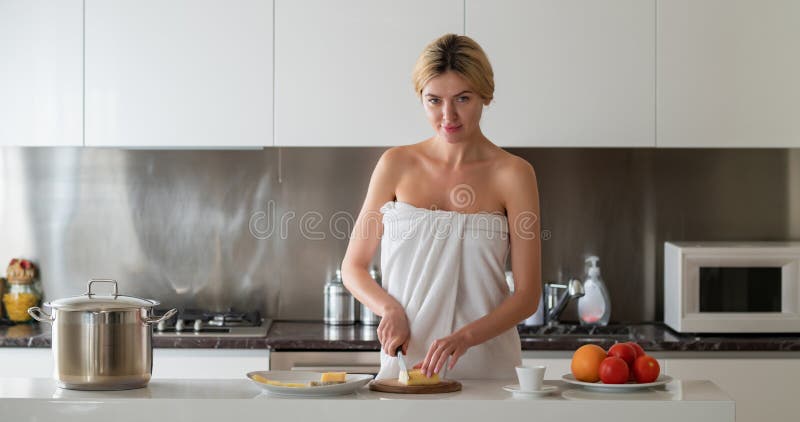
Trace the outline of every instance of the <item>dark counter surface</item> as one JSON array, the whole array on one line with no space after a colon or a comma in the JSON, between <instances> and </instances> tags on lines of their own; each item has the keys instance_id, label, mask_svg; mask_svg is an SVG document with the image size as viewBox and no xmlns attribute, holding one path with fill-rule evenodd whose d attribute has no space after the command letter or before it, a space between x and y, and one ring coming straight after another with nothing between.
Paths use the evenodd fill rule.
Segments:
<instances>
[{"instance_id":1,"label":"dark counter surface","mask_svg":"<svg viewBox=\"0 0 800 422\"><path fill-rule=\"evenodd\" d=\"M619 341L636 341L647 351L800 351L800 334L768 334L698 335L677 333L661 323L625 323L590 329L571 324L554 327L520 327L522 350L541 351L572 351L584 344L592 343L607 347ZM166 338L154 336L154 346L160 348L203 348L300 350L376 351L380 349L375 326L327 326L320 322L275 321L266 338L226 338L220 337L198 338L185 337L177 338ZM32 323L12 326L0 326L0 347L51 347L50 325Z\"/></svg>"},{"instance_id":2,"label":"dark counter surface","mask_svg":"<svg viewBox=\"0 0 800 422\"><path fill-rule=\"evenodd\" d=\"M45 347L49 348L51 344L51 333L50 326L46 326L45 324L29 323L13 325L3 319L0 323L0 347Z\"/></svg>"},{"instance_id":3,"label":"dark counter surface","mask_svg":"<svg viewBox=\"0 0 800 422\"><path fill-rule=\"evenodd\" d=\"M263 349L267 348L265 337L194 337L190 336L178 337L162 337L153 335L153 346L159 348L184 348L213 349ZM30 323L14 325L6 325L0 325L0 347L34 347L47 348L51 347L51 326L47 324Z\"/></svg>"},{"instance_id":4,"label":"dark counter surface","mask_svg":"<svg viewBox=\"0 0 800 422\"><path fill-rule=\"evenodd\" d=\"M677 333L662 323L627 323L611 325L607 327L587 328L572 324L566 324L555 327L519 327L522 350L543 351L570 351L589 343L597 344L606 348L619 341L635 341L649 351L800 351L800 334L784 335L745 334L731 335L694 335ZM320 323L298 322L275 322L266 340L267 346L274 350L349 350L357 351L380 350L375 327L357 325L336 327Z\"/></svg>"},{"instance_id":5,"label":"dark counter surface","mask_svg":"<svg viewBox=\"0 0 800 422\"><path fill-rule=\"evenodd\" d=\"M331 326L318 322L297 322L275 321L266 339L267 346L274 350L331 350L354 351L380 351L380 344L377 339L376 326L353 325L347 326Z\"/></svg>"}]
</instances>

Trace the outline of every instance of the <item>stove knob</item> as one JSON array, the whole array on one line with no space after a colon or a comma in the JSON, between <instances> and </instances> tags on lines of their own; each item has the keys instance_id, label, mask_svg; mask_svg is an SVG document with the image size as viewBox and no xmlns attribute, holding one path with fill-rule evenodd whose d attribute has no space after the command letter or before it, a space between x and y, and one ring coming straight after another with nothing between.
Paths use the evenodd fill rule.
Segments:
<instances>
[{"instance_id":1,"label":"stove knob","mask_svg":"<svg viewBox=\"0 0 800 422\"><path fill-rule=\"evenodd\" d=\"M213 319L208 322L208 324L214 326L221 327L225 325L226 319L224 315L214 315Z\"/></svg>"},{"instance_id":2,"label":"stove knob","mask_svg":"<svg viewBox=\"0 0 800 422\"><path fill-rule=\"evenodd\" d=\"M194 321L193 328L195 332L199 332L202 330L203 326L203 321L199 319L198 319Z\"/></svg>"},{"instance_id":3,"label":"stove knob","mask_svg":"<svg viewBox=\"0 0 800 422\"><path fill-rule=\"evenodd\" d=\"M156 327L157 331L162 332L165 330L166 326L166 322L167 321L163 320L159 322L158 323Z\"/></svg>"},{"instance_id":4,"label":"stove knob","mask_svg":"<svg viewBox=\"0 0 800 422\"><path fill-rule=\"evenodd\" d=\"M184 330L185 326L185 323L183 319L178 319L175 324L175 330L176 332L180 332Z\"/></svg>"}]
</instances>

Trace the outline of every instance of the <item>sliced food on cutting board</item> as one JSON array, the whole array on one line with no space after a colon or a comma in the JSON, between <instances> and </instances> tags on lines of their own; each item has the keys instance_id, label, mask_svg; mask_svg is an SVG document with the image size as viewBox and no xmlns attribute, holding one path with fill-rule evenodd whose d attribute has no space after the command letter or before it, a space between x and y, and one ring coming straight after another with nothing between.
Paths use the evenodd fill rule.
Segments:
<instances>
[{"instance_id":1,"label":"sliced food on cutting board","mask_svg":"<svg viewBox=\"0 0 800 422\"><path fill-rule=\"evenodd\" d=\"M401 371L398 379L398 383L409 386L418 385L433 385L438 384L441 382L438 374L434 374L429 377L420 370L422 369L413 369L407 372Z\"/></svg>"},{"instance_id":2,"label":"sliced food on cutting board","mask_svg":"<svg viewBox=\"0 0 800 422\"><path fill-rule=\"evenodd\" d=\"M446 393L460 391L463 386L457 381L441 379L437 373L429 377L424 374L418 367L407 372L401 371L398 379L380 379L372 381L369 386L371 390L382 392L406 394L427 394Z\"/></svg>"}]
</instances>

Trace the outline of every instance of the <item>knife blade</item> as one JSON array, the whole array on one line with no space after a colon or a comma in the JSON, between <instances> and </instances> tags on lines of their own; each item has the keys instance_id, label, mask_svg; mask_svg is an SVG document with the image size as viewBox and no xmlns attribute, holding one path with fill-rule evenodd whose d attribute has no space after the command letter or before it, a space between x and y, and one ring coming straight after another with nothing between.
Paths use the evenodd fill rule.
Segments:
<instances>
[{"instance_id":1,"label":"knife blade","mask_svg":"<svg viewBox=\"0 0 800 422\"><path fill-rule=\"evenodd\" d=\"M404 357L402 350L402 347L397 347L396 354L398 365L400 369L399 379L407 381L409 378L407 366Z\"/></svg>"}]
</instances>

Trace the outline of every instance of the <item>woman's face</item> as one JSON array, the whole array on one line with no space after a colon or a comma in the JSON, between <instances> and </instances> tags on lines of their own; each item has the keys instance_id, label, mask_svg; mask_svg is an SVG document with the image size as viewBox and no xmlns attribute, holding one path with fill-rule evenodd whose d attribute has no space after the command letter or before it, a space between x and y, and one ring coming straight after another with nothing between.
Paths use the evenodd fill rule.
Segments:
<instances>
[{"instance_id":1,"label":"woman's face","mask_svg":"<svg viewBox=\"0 0 800 422\"><path fill-rule=\"evenodd\" d=\"M455 72L448 71L430 80L422 90L422 99L428 120L436 132L438 137L449 143L456 143L471 139L480 132L479 124L484 102L471 87L465 79Z\"/></svg>"}]
</instances>

